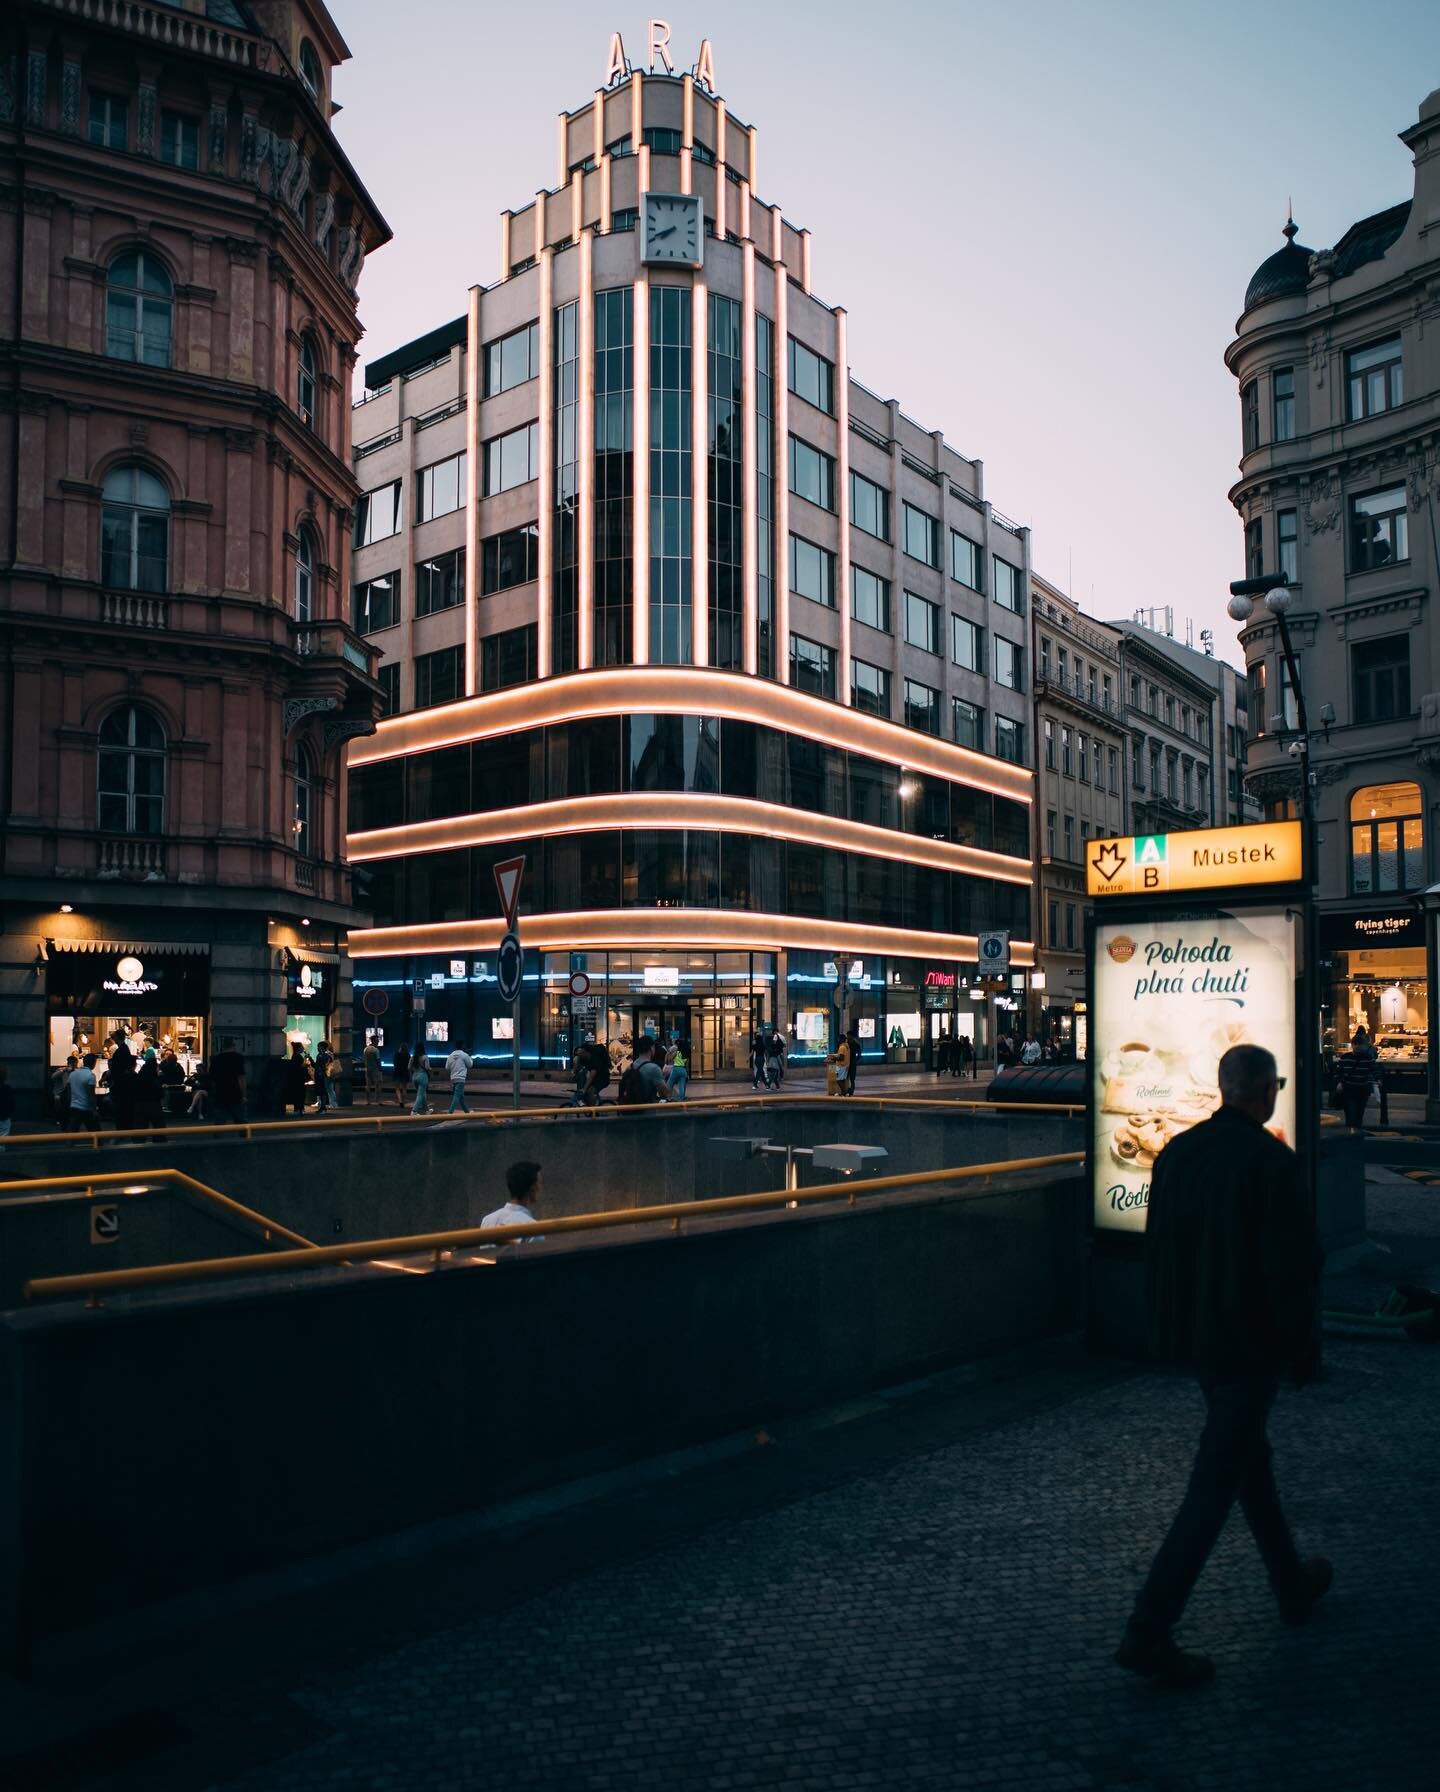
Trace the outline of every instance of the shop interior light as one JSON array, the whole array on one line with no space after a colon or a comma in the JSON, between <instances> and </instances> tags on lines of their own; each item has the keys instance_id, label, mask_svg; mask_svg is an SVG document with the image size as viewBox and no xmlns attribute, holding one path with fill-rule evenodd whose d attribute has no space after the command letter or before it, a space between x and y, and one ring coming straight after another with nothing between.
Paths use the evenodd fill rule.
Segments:
<instances>
[{"instance_id":1,"label":"shop interior light","mask_svg":"<svg viewBox=\"0 0 1440 1792\"><path fill-rule=\"evenodd\" d=\"M65 914L70 914L74 912L73 905L67 902L60 905L61 912Z\"/></svg>"},{"instance_id":2,"label":"shop interior light","mask_svg":"<svg viewBox=\"0 0 1440 1792\"><path fill-rule=\"evenodd\" d=\"M310 921L309 917L301 917L300 924L303 927L307 927L310 925Z\"/></svg>"}]
</instances>

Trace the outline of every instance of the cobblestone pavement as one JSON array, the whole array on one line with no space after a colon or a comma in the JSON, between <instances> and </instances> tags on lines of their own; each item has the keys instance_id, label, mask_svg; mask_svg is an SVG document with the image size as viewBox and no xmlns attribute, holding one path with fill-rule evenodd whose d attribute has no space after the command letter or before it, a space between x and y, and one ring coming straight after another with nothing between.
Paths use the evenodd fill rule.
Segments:
<instances>
[{"instance_id":1,"label":"cobblestone pavement","mask_svg":"<svg viewBox=\"0 0 1440 1792\"><path fill-rule=\"evenodd\" d=\"M1278 1478L1302 1547L1333 1556L1337 1584L1306 1630L1281 1626L1238 1513L1204 1575L1180 1635L1217 1657L1217 1685L1190 1694L1163 1693L1110 1665L1129 1601L1182 1489L1197 1428L1199 1397L1182 1377L1067 1357L996 1383L946 1377L821 1429L785 1428L747 1454L385 1568L118 1663L92 1664L80 1680L48 1668L24 1694L0 1692L0 1731L26 1745L0 1764L5 1792L105 1786L149 1792L575 1788L1021 1788L1188 1792L1214 1787L1432 1792L1437 1783L1436 1730L1440 1345L1333 1339L1322 1384L1282 1395L1272 1427ZM1395 1279L1440 1283L1440 1192L1378 1172L1371 1225L1388 1246L1336 1277L1327 1304L1362 1308Z\"/></svg>"}]
</instances>

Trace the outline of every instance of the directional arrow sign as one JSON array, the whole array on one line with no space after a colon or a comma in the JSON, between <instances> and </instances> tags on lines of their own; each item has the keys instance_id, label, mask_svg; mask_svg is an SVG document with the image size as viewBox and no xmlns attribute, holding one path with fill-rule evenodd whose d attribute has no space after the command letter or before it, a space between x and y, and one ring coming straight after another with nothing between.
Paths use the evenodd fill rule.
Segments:
<instances>
[{"instance_id":1,"label":"directional arrow sign","mask_svg":"<svg viewBox=\"0 0 1440 1792\"><path fill-rule=\"evenodd\" d=\"M1092 861L1095 871L1104 883L1110 883L1115 881L1120 871L1127 861L1127 855L1120 850L1116 842L1107 842L1100 846L1094 855Z\"/></svg>"},{"instance_id":2,"label":"directional arrow sign","mask_svg":"<svg viewBox=\"0 0 1440 1792\"><path fill-rule=\"evenodd\" d=\"M117 1240L119 1235L119 1208L114 1205L95 1205L90 1209L91 1229L91 1242L95 1244L111 1243Z\"/></svg>"},{"instance_id":3,"label":"directional arrow sign","mask_svg":"<svg viewBox=\"0 0 1440 1792\"><path fill-rule=\"evenodd\" d=\"M518 934L511 930L502 937L498 951L496 969L499 994L504 1001L514 1002L520 993L523 974L523 956Z\"/></svg>"},{"instance_id":4,"label":"directional arrow sign","mask_svg":"<svg viewBox=\"0 0 1440 1792\"><path fill-rule=\"evenodd\" d=\"M507 932L514 930L520 891L527 858L522 855L493 865L493 874L506 922Z\"/></svg>"}]
</instances>

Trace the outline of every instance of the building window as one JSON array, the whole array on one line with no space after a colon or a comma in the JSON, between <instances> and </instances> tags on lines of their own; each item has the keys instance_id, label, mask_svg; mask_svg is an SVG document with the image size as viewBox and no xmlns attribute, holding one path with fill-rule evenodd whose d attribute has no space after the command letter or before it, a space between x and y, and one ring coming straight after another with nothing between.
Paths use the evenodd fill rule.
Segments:
<instances>
[{"instance_id":1,"label":"building window","mask_svg":"<svg viewBox=\"0 0 1440 1792\"><path fill-rule=\"evenodd\" d=\"M904 682L904 721L908 727L938 736L940 730L940 692L924 684L907 678Z\"/></svg>"},{"instance_id":2,"label":"building window","mask_svg":"<svg viewBox=\"0 0 1440 1792\"><path fill-rule=\"evenodd\" d=\"M1401 485L1351 499L1350 507L1351 539L1351 573L1357 573L1408 560L1408 525L1406 488Z\"/></svg>"},{"instance_id":3,"label":"building window","mask_svg":"<svg viewBox=\"0 0 1440 1792\"><path fill-rule=\"evenodd\" d=\"M1144 785L1144 769L1143 764L1144 752L1142 739L1137 738L1132 741L1131 758L1131 776L1134 789L1143 791Z\"/></svg>"},{"instance_id":4,"label":"building window","mask_svg":"<svg viewBox=\"0 0 1440 1792\"><path fill-rule=\"evenodd\" d=\"M790 590L802 597L833 608L835 604L835 578L836 556L828 550L793 534L790 538L789 573Z\"/></svg>"},{"instance_id":5,"label":"building window","mask_svg":"<svg viewBox=\"0 0 1440 1792\"><path fill-rule=\"evenodd\" d=\"M452 646L437 651L416 656L414 664L415 708L421 709L453 701L463 694L462 647Z\"/></svg>"},{"instance_id":6,"label":"building window","mask_svg":"<svg viewBox=\"0 0 1440 1792\"><path fill-rule=\"evenodd\" d=\"M992 557L994 601L1003 608L1017 615L1024 615L1025 608L1022 575L1020 569L997 557Z\"/></svg>"},{"instance_id":7,"label":"building window","mask_svg":"<svg viewBox=\"0 0 1440 1792\"><path fill-rule=\"evenodd\" d=\"M835 464L832 458L799 438L792 435L789 439L789 489L795 495L833 513L835 509Z\"/></svg>"},{"instance_id":8,"label":"building window","mask_svg":"<svg viewBox=\"0 0 1440 1792\"><path fill-rule=\"evenodd\" d=\"M88 139L91 144L118 150L126 150L128 143L128 102L125 98L91 90L88 100Z\"/></svg>"},{"instance_id":9,"label":"building window","mask_svg":"<svg viewBox=\"0 0 1440 1792\"><path fill-rule=\"evenodd\" d=\"M316 360L313 342L308 334L301 337L299 348L297 376L297 412L302 422L311 429L317 428L317 383Z\"/></svg>"},{"instance_id":10,"label":"building window","mask_svg":"<svg viewBox=\"0 0 1440 1792\"><path fill-rule=\"evenodd\" d=\"M1262 658L1251 662L1247 668L1247 712L1256 718L1256 733L1262 735L1267 732L1268 714L1266 705L1268 674L1268 666L1266 660Z\"/></svg>"},{"instance_id":11,"label":"building window","mask_svg":"<svg viewBox=\"0 0 1440 1792\"><path fill-rule=\"evenodd\" d=\"M742 312L739 302L711 291L708 298L708 479L709 665L719 668L742 669L744 661L743 583L744 569L742 509L745 485L743 447ZM834 605L834 557L829 555L829 598L820 600Z\"/></svg>"},{"instance_id":12,"label":"building window","mask_svg":"<svg viewBox=\"0 0 1440 1792\"><path fill-rule=\"evenodd\" d=\"M653 286L650 291L650 381L651 385L649 631L652 662L679 665L691 662L692 600L691 572L692 476L691 294L688 288Z\"/></svg>"},{"instance_id":13,"label":"building window","mask_svg":"<svg viewBox=\"0 0 1440 1792\"><path fill-rule=\"evenodd\" d=\"M538 423L531 422L485 442L483 446L483 497L490 497L532 481L538 477Z\"/></svg>"},{"instance_id":14,"label":"building window","mask_svg":"<svg viewBox=\"0 0 1440 1792\"><path fill-rule=\"evenodd\" d=\"M417 524L460 509L465 504L467 469L465 452L460 453L421 469L416 476Z\"/></svg>"},{"instance_id":15,"label":"building window","mask_svg":"<svg viewBox=\"0 0 1440 1792\"><path fill-rule=\"evenodd\" d=\"M922 510L908 503L902 503L902 547L905 554L929 566L938 568L940 564L939 553L940 527L938 521Z\"/></svg>"},{"instance_id":16,"label":"building window","mask_svg":"<svg viewBox=\"0 0 1440 1792\"><path fill-rule=\"evenodd\" d=\"M1056 853L1056 846L1057 812L1049 809L1046 816L1046 855L1053 860Z\"/></svg>"},{"instance_id":17,"label":"building window","mask_svg":"<svg viewBox=\"0 0 1440 1792\"><path fill-rule=\"evenodd\" d=\"M1259 411L1259 393L1258 382L1252 380L1242 390L1242 451L1247 454L1257 448L1260 442Z\"/></svg>"},{"instance_id":18,"label":"building window","mask_svg":"<svg viewBox=\"0 0 1440 1792\"><path fill-rule=\"evenodd\" d=\"M1050 901L1047 906L1047 942L1052 948L1059 947L1059 924L1058 919L1059 911L1058 902Z\"/></svg>"},{"instance_id":19,"label":"building window","mask_svg":"<svg viewBox=\"0 0 1440 1792\"><path fill-rule=\"evenodd\" d=\"M1352 694L1352 718L1360 724L1399 719L1411 713L1409 636L1403 634L1353 644L1351 650Z\"/></svg>"},{"instance_id":20,"label":"building window","mask_svg":"<svg viewBox=\"0 0 1440 1792\"><path fill-rule=\"evenodd\" d=\"M1364 787L1356 791L1350 802L1351 842L1351 891L1357 895L1420 889L1424 885L1423 808L1420 786L1412 782L1398 782Z\"/></svg>"},{"instance_id":21,"label":"building window","mask_svg":"<svg viewBox=\"0 0 1440 1792\"><path fill-rule=\"evenodd\" d=\"M1208 768L1198 764L1196 768L1197 788L1197 805L1203 811L1208 810Z\"/></svg>"},{"instance_id":22,"label":"building window","mask_svg":"<svg viewBox=\"0 0 1440 1792\"><path fill-rule=\"evenodd\" d=\"M1063 856L1066 861L1073 861L1075 857L1074 822L1073 816L1066 814L1063 821L1063 839L1064 843Z\"/></svg>"},{"instance_id":23,"label":"building window","mask_svg":"<svg viewBox=\"0 0 1440 1792\"><path fill-rule=\"evenodd\" d=\"M1073 951L1076 946L1076 908L1074 904L1067 903L1065 912L1066 928L1066 948Z\"/></svg>"},{"instance_id":24,"label":"building window","mask_svg":"<svg viewBox=\"0 0 1440 1792\"><path fill-rule=\"evenodd\" d=\"M1380 414L1403 403L1403 380L1400 336L1396 335L1364 348L1346 354L1349 417L1352 421Z\"/></svg>"},{"instance_id":25,"label":"building window","mask_svg":"<svg viewBox=\"0 0 1440 1792\"><path fill-rule=\"evenodd\" d=\"M593 662L597 667L628 663L632 657L633 550L634 290L629 285L596 293L594 303L594 541Z\"/></svg>"},{"instance_id":26,"label":"building window","mask_svg":"<svg viewBox=\"0 0 1440 1792\"><path fill-rule=\"evenodd\" d=\"M313 756L309 747L303 742L296 747L294 775L294 802L292 822L292 837L295 850L300 857L308 859L315 857L315 770Z\"/></svg>"},{"instance_id":27,"label":"building window","mask_svg":"<svg viewBox=\"0 0 1440 1792\"><path fill-rule=\"evenodd\" d=\"M832 363L792 337L787 339L787 370L789 391L826 414L834 415L834 367Z\"/></svg>"},{"instance_id":28,"label":"building window","mask_svg":"<svg viewBox=\"0 0 1440 1792\"><path fill-rule=\"evenodd\" d=\"M538 625L529 624L496 634L483 637L481 643L481 688L486 691L508 688L533 681L538 676Z\"/></svg>"},{"instance_id":29,"label":"building window","mask_svg":"<svg viewBox=\"0 0 1440 1792\"><path fill-rule=\"evenodd\" d=\"M851 611L853 619L879 631L888 633L890 628L890 583L864 567L851 563Z\"/></svg>"},{"instance_id":30,"label":"building window","mask_svg":"<svg viewBox=\"0 0 1440 1792\"><path fill-rule=\"evenodd\" d=\"M754 404L756 425L755 526L757 624L757 669L760 677L778 677L778 648L774 636L775 553L774 548L775 468L776 449L774 421L774 322L761 312L755 318Z\"/></svg>"},{"instance_id":31,"label":"building window","mask_svg":"<svg viewBox=\"0 0 1440 1792\"><path fill-rule=\"evenodd\" d=\"M1069 777L1073 775L1072 741L1070 728L1066 725L1062 725L1060 732L1061 736L1061 771L1064 776Z\"/></svg>"},{"instance_id":32,"label":"building window","mask_svg":"<svg viewBox=\"0 0 1440 1792\"><path fill-rule=\"evenodd\" d=\"M484 539L482 543L481 594L487 595L535 580L538 576L538 524L530 523Z\"/></svg>"},{"instance_id":33,"label":"building window","mask_svg":"<svg viewBox=\"0 0 1440 1792\"><path fill-rule=\"evenodd\" d=\"M1193 762L1187 758L1182 763L1182 800L1184 808L1189 809L1193 807Z\"/></svg>"},{"instance_id":34,"label":"building window","mask_svg":"<svg viewBox=\"0 0 1440 1792\"><path fill-rule=\"evenodd\" d=\"M1159 689L1154 683L1148 685L1147 694L1147 704L1149 714L1158 719L1160 714Z\"/></svg>"},{"instance_id":35,"label":"building window","mask_svg":"<svg viewBox=\"0 0 1440 1792\"><path fill-rule=\"evenodd\" d=\"M1088 772L1089 760L1088 741L1085 733L1079 731L1077 738L1078 778L1081 783L1088 782Z\"/></svg>"},{"instance_id":36,"label":"building window","mask_svg":"<svg viewBox=\"0 0 1440 1792\"><path fill-rule=\"evenodd\" d=\"M889 671L859 659L851 659L852 705L857 709L886 718L890 718L891 676Z\"/></svg>"},{"instance_id":37,"label":"building window","mask_svg":"<svg viewBox=\"0 0 1440 1792\"><path fill-rule=\"evenodd\" d=\"M580 435L579 408L579 304L575 300L553 309L552 442L553 446L552 615L552 670L557 673L573 671L578 663L579 607L579 545L578 510Z\"/></svg>"},{"instance_id":38,"label":"building window","mask_svg":"<svg viewBox=\"0 0 1440 1792\"><path fill-rule=\"evenodd\" d=\"M380 713L384 716L399 714L400 709L400 667L398 662L392 661L381 664L376 675L381 688L382 707Z\"/></svg>"},{"instance_id":39,"label":"building window","mask_svg":"<svg viewBox=\"0 0 1440 1792\"><path fill-rule=\"evenodd\" d=\"M905 639L908 644L937 655L941 652L941 608L918 594L906 591L904 595L905 607Z\"/></svg>"},{"instance_id":40,"label":"building window","mask_svg":"<svg viewBox=\"0 0 1440 1792\"><path fill-rule=\"evenodd\" d=\"M983 752L985 743L985 713L982 708L959 697L952 699L952 735L956 744Z\"/></svg>"},{"instance_id":41,"label":"building window","mask_svg":"<svg viewBox=\"0 0 1440 1792\"><path fill-rule=\"evenodd\" d=\"M485 387L484 396L490 398L537 377L539 373L539 335L538 320L534 320L501 338L493 340L484 346Z\"/></svg>"},{"instance_id":42,"label":"building window","mask_svg":"<svg viewBox=\"0 0 1440 1792\"><path fill-rule=\"evenodd\" d=\"M1150 748L1149 759L1149 786L1153 795L1158 796L1162 794L1161 764L1162 758L1161 748L1153 743Z\"/></svg>"},{"instance_id":43,"label":"building window","mask_svg":"<svg viewBox=\"0 0 1440 1792\"><path fill-rule=\"evenodd\" d=\"M1246 576L1250 578L1258 578L1264 575L1263 535L1261 519L1257 517L1247 523L1245 529L1245 554Z\"/></svg>"},{"instance_id":44,"label":"building window","mask_svg":"<svg viewBox=\"0 0 1440 1792\"><path fill-rule=\"evenodd\" d=\"M799 689L820 696L833 699L836 695L835 666L835 653L833 649L793 633L790 638L790 683Z\"/></svg>"},{"instance_id":45,"label":"building window","mask_svg":"<svg viewBox=\"0 0 1440 1792\"><path fill-rule=\"evenodd\" d=\"M683 135L679 129L664 127L646 127L643 132L643 143L656 155L680 156L683 146Z\"/></svg>"},{"instance_id":46,"label":"building window","mask_svg":"<svg viewBox=\"0 0 1440 1792\"><path fill-rule=\"evenodd\" d=\"M1129 681L1129 700L1130 706L1137 709L1141 708L1141 681L1138 674L1131 674Z\"/></svg>"},{"instance_id":47,"label":"building window","mask_svg":"<svg viewBox=\"0 0 1440 1792\"><path fill-rule=\"evenodd\" d=\"M1273 436L1277 443L1293 440L1296 433L1295 400L1295 383L1293 367L1275 368L1272 378Z\"/></svg>"},{"instance_id":48,"label":"building window","mask_svg":"<svg viewBox=\"0 0 1440 1792\"><path fill-rule=\"evenodd\" d=\"M966 536L956 531L951 531L950 541L951 551L951 577L976 592L983 590L981 571L983 560L980 548Z\"/></svg>"},{"instance_id":49,"label":"building window","mask_svg":"<svg viewBox=\"0 0 1440 1792\"><path fill-rule=\"evenodd\" d=\"M397 625L399 618L399 575L388 573L355 585L353 595L353 626L356 632L363 635L381 631Z\"/></svg>"},{"instance_id":50,"label":"building window","mask_svg":"<svg viewBox=\"0 0 1440 1792\"><path fill-rule=\"evenodd\" d=\"M1114 706L1113 685L1111 674L1103 674L1102 679L1102 701L1103 707L1107 712L1113 710Z\"/></svg>"},{"instance_id":51,"label":"building window","mask_svg":"<svg viewBox=\"0 0 1440 1792\"><path fill-rule=\"evenodd\" d=\"M103 481L101 516L101 583L111 588L155 593L166 591L168 583L168 539L169 495L162 481L147 469L133 464L112 468Z\"/></svg>"},{"instance_id":52,"label":"building window","mask_svg":"<svg viewBox=\"0 0 1440 1792\"><path fill-rule=\"evenodd\" d=\"M962 668L984 675L984 630L967 618L951 613L951 644L953 661Z\"/></svg>"},{"instance_id":53,"label":"building window","mask_svg":"<svg viewBox=\"0 0 1440 1792\"><path fill-rule=\"evenodd\" d=\"M1054 771L1056 765L1056 756L1054 722L1050 717L1044 717L1043 724L1044 762L1046 769Z\"/></svg>"},{"instance_id":54,"label":"building window","mask_svg":"<svg viewBox=\"0 0 1440 1792\"><path fill-rule=\"evenodd\" d=\"M1293 509L1277 511L1277 570L1286 575L1292 584L1297 583L1299 578L1298 559L1298 512Z\"/></svg>"},{"instance_id":55,"label":"building window","mask_svg":"<svg viewBox=\"0 0 1440 1792\"><path fill-rule=\"evenodd\" d=\"M994 638L995 654L995 678L998 685L1016 691L1024 691L1024 652L1023 647L997 634Z\"/></svg>"},{"instance_id":56,"label":"building window","mask_svg":"<svg viewBox=\"0 0 1440 1792\"><path fill-rule=\"evenodd\" d=\"M171 364L173 286L166 270L152 254L131 250L116 257L108 266L106 280L106 352L108 357L166 368Z\"/></svg>"},{"instance_id":57,"label":"building window","mask_svg":"<svg viewBox=\"0 0 1440 1792\"><path fill-rule=\"evenodd\" d=\"M318 54L308 39L301 42L299 70L302 83L311 95L318 100L323 94L323 79Z\"/></svg>"},{"instance_id":58,"label":"building window","mask_svg":"<svg viewBox=\"0 0 1440 1792\"><path fill-rule=\"evenodd\" d=\"M161 114L161 160L168 164L187 169L198 169L199 121L185 115L166 111Z\"/></svg>"},{"instance_id":59,"label":"building window","mask_svg":"<svg viewBox=\"0 0 1440 1792\"><path fill-rule=\"evenodd\" d=\"M617 208L612 212L611 225L611 232L633 232L639 229L639 208Z\"/></svg>"},{"instance_id":60,"label":"building window","mask_svg":"<svg viewBox=\"0 0 1440 1792\"><path fill-rule=\"evenodd\" d=\"M997 758L1019 764L1025 763L1025 728L1023 723L1003 716L995 716L995 753Z\"/></svg>"},{"instance_id":61,"label":"building window","mask_svg":"<svg viewBox=\"0 0 1440 1792\"><path fill-rule=\"evenodd\" d=\"M102 723L98 735L98 826L102 832L156 837L163 833L166 774L166 736L163 726L150 710L135 704L112 710Z\"/></svg>"},{"instance_id":62,"label":"building window","mask_svg":"<svg viewBox=\"0 0 1440 1792\"><path fill-rule=\"evenodd\" d=\"M854 527L875 538L889 541L889 495L886 490L859 473L852 471L850 475L850 520Z\"/></svg>"},{"instance_id":63,"label":"building window","mask_svg":"<svg viewBox=\"0 0 1440 1792\"><path fill-rule=\"evenodd\" d=\"M460 547L416 563L415 613L418 617L458 607L465 601L465 549Z\"/></svg>"},{"instance_id":64,"label":"building window","mask_svg":"<svg viewBox=\"0 0 1440 1792\"><path fill-rule=\"evenodd\" d=\"M354 547L360 548L391 537L399 532L401 526L402 504L401 482L397 480L361 495L357 502L354 532Z\"/></svg>"},{"instance_id":65,"label":"building window","mask_svg":"<svg viewBox=\"0 0 1440 1792\"><path fill-rule=\"evenodd\" d=\"M1049 638L1043 635L1039 639L1039 662L1038 677L1042 682L1049 680L1052 644Z\"/></svg>"},{"instance_id":66,"label":"building window","mask_svg":"<svg viewBox=\"0 0 1440 1792\"><path fill-rule=\"evenodd\" d=\"M1174 752L1167 754L1167 781L1166 786L1167 794L1172 802L1178 801L1179 794L1178 783L1178 757Z\"/></svg>"},{"instance_id":67,"label":"building window","mask_svg":"<svg viewBox=\"0 0 1440 1792\"><path fill-rule=\"evenodd\" d=\"M312 533L308 527L302 526L298 534L295 559L294 611L297 622L308 623L312 618L313 610L315 553Z\"/></svg>"},{"instance_id":68,"label":"building window","mask_svg":"<svg viewBox=\"0 0 1440 1792\"><path fill-rule=\"evenodd\" d=\"M1119 751L1114 746L1108 748L1109 778L1109 788L1111 793L1118 794L1120 788Z\"/></svg>"},{"instance_id":69,"label":"building window","mask_svg":"<svg viewBox=\"0 0 1440 1792\"><path fill-rule=\"evenodd\" d=\"M613 158L620 159L634 155L634 149L632 137L628 133L605 145L605 153Z\"/></svg>"}]
</instances>

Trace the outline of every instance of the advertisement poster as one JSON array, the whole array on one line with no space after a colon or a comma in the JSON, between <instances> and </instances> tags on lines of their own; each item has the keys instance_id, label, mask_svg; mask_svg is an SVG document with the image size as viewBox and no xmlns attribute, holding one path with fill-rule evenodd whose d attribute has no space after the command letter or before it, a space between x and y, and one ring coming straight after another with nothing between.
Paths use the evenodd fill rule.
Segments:
<instances>
[{"instance_id":1,"label":"advertisement poster","mask_svg":"<svg viewBox=\"0 0 1440 1792\"><path fill-rule=\"evenodd\" d=\"M1234 1044L1256 1044L1272 1051L1286 1080L1269 1130L1291 1146L1296 1140L1295 988L1299 945L1294 914L1276 909L1233 913L1219 911L1146 920L1102 921L1096 928L1089 1045L1094 1065L1092 1161L1095 1223L1099 1229L1144 1232L1153 1161L1171 1138L1209 1116L1219 1105L1218 1062Z\"/></svg>"}]
</instances>

